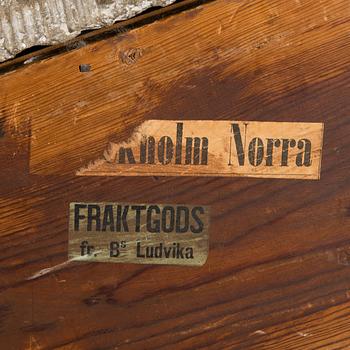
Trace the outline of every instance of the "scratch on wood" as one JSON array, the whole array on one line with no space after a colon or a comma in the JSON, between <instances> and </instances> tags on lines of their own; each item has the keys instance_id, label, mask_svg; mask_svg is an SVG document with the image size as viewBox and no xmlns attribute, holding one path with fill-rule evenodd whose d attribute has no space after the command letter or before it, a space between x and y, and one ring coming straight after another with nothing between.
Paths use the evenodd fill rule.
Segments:
<instances>
[{"instance_id":1,"label":"scratch on wood","mask_svg":"<svg viewBox=\"0 0 350 350\"><path fill-rule=\"evenodd\" d=\"M25 350L38 350L42 349L42 348L35 337L31 335L29 339L29 343L28 348L27 346Z\"/></svg>"},{"instance_id":2,"label":"scratch on wood","mask_svg":"<svg viewBox=\"0 0 350 350\"><path fill-rule=\"evenodd\" d=\"M62 263L56 265L52 267L43 269L35 273L31 276L25 279L28 280L34 280L48 274L61 270L66 267L72 262L79 261L87 261L89 260L89 256L87 255L79 257L77 257L73 258ZM102 251L96 251L95 254L97 254L101 252Z\"/></svg>"},{"instance_id":3,"label":"scratch on wood","mask_svg":"<svg viewBox=\"0 0 350 350\"><path fill-rule=\"evenodd\" d=\"M4 136L5 136L5 117L0 116L0 138Z\"/></svg>"},{"instance_id":4,"label":"scratch on wood","mask_svg":"<svg viewBox=\"0 0 350 350\"><path fill-rule=\"evenodd\" d=\"M310 335L309 333L299 332L297 332L298 335L304 337L306 337Z\"/></svg>"},{"instance_id":5,"label":"scratch on wood","mask_svg":"<svg viewBox=\"0 0 350 350\"><path fill-rule=\"evenodd\" d=\"M222 32L222 26L221 22L218 28L218 32L217 30L219 36Z\"/></svg>"}]
</instances>

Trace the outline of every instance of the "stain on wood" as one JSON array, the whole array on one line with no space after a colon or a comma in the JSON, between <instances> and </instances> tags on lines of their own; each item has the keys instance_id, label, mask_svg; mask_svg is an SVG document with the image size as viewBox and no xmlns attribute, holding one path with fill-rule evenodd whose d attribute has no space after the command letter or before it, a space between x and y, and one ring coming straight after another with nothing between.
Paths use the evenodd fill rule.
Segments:
<instances>
[{"instance_id":1,"label":"stain on wood","mask_svg":"<svg viewBox=\"0 0 350 350\"><path fill-rule=\"evenodd\" d=\"M348 318L349 308L349 189L350 41L350 2L343 0L315 1L273 0L233 1L218 0L137 28L120 36L112 36L4 74L0 78L0 104L3 132L0 142L1 171L0 196L1 216L0 343L11 349L238 349L346 349L350 347ZM75 176L75 170L87 166L101 155L110 142L117 143L127 140L138 126L150 119L165 120L196 120L324 123L324 136L321 177L319 181L272 179L208 177L144 177ZM210 252L207 262L201 267L95 263L81 261L68 264L68 241L69 207L70 202L166 203L210 206ZM123 63L119 55L136 48L142 50L142 55L131 64ZM80 73L80 64L91 64L91 72Z\"/></svg>"}]
</instances>

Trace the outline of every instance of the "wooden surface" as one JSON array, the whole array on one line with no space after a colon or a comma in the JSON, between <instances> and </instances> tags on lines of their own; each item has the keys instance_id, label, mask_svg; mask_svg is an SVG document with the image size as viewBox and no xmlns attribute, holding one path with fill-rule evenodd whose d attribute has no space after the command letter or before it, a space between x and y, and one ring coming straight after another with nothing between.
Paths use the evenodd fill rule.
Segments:
<instances>
[{"instance_id":1,"label":"wooden surface","mask_svg":"<svg viewBox=\"0 0 350 350\"><path fill-rule=\"evenodd\" d=\"M346 0L316 1L312 0L234 1L216 0L196 8L84 46L84 39L76 44L76 49L25 66L0 77L1 96L0 183L1 206L0 341L1 349L99 349L317 349L350 349L349 307L350 303L350 193L349 189L350 3ZM124 141L139 124L148 119L196 119L321 122L325 125L321 179L317 181L236 178L146 177L77 177L75 171L100 155L108 141ZM119 265L103 263L67 263L69 202L104 202L207 204L211 209L209 258L203 267ZM79 72L80 64L90 64L91 72Z\"/></svg>"}]
</instances>

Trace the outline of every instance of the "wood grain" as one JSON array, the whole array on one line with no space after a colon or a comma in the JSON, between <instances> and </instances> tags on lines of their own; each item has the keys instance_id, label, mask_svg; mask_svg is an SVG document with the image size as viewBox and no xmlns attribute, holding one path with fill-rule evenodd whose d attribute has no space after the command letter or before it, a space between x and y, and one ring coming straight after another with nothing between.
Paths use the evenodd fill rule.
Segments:
<instances>
[{"instance_id":1,"label":"wood grain","mask_svg":"<svg viewBox=\"0 0 350 350\"><path fill-rule=\"evenodd\" d=\"M0 76L1 149L0 194L1 249L0 262L0 344L3 349L245 349L333 349L349 349L350 241L349 141L350 49L350 3L344 0L315 1L275 0L231 1L217 0L196 8L87 45L25 66ZM74 171L100 155L109 141L117 142L126 140L138 125L149 119L180 120L185 119L320 122L325 124L321 181L271 179L166 177L76 177ZM118 265L101 263L67 263L69 202L108 202L204 204L211 207L210 251L207 262L203 267ZM30 171L34 163L38 167L61 170L54 175L35 174ZM90 64L91 72L79 72L80 64ZM32 279L38 272L48 268L46 275ZM31 158L37 146L41 151Z\"/></svg>"}]
</instances>

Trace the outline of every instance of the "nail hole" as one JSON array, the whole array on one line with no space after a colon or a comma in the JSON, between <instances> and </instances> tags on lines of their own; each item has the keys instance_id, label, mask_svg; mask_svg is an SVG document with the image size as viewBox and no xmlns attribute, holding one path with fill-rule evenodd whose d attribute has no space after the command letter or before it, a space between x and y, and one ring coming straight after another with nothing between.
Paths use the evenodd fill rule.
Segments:
<instances>
[{"instance_id":1,"label":"nail hole","mask_svg":"<svg viewBox=\"0 0 350 350\"><path fill-rule=\"evenodd\" d=\"M89 64L83 64L79 65L79 71L82 72L89 72L91 69L91 65Z\"/></svg>"}]
</instances>

